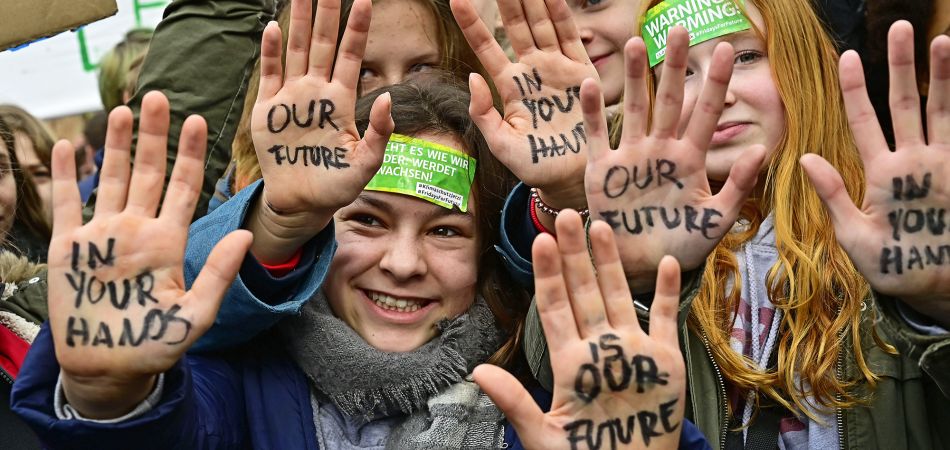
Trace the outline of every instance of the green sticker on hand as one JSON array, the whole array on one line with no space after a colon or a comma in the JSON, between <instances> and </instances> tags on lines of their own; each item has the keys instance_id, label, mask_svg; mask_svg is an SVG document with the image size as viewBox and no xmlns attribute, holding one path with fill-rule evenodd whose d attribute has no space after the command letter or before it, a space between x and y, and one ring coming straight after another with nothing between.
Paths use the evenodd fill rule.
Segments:
<instances>
[{"instance_id":1,"label":"green sticker on hand","mask_svg":"<svg viewBox=\"0 0 950 450\"><path fill-rule=\"evenodd\" d=\"M690 34L689 45L692 46L725 35L750 29L752 25L738 6L739 0L676 0L661 2L647 12L641 31L646 46L651 69L665 60L667 45L667 36L670 29L676 25L682 25Z\"/></svg>"},{"instance_id":2,"label":"green sticker on hand","mask_svg":"<svg viewBox=\"0 0 950 450\"><path fill-rule=\"evenodd\" d=\"M392 134L388 143L381 168L364 189L377 191L397 193L416 197L449 209L457 206L461 212L467 212L476 166L476 160L460 151L440 144L397 134Z\"/></svg>"}]
</instances>

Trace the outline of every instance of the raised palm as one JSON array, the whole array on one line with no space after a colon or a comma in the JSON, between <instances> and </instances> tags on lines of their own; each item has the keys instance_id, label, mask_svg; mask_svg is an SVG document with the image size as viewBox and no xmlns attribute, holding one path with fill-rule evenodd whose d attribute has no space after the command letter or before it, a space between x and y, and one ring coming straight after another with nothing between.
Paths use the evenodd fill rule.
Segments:
<instances>
[{"instance_id":1,"label":"raised palm","mask_svg":"<svg viewBox=\"0 0 950 450\"><path fill-rule=\"evenodd\" d=\"M689 36L681 26L670 31L667 59L658 89L649 133L646 51L641 38L630 39L625 48L627 75L624 99L623 131L618 149L611 151L603 111L603 100L597 82L585 81L581 93L585 122L591 144L585 178L586 194L592 217L604 220L613 228L627 274L637 289L649 290L661 259L666 255L673 255L686 270L698 267L729 230L737 218L741 206L755 185L757 173L765 154L764 148L757 146L750 150L748 157L735 164L726 183L716 195L712 194L705 167L705 154L723 107L732 67L732 48L726 43L716 48L709 76L688 124L680 124Z\"/></svg>"},{"instance_id":2,"label":"raised palm","mask_svg":"<svg viewBox=\"0 0 950 450\"><path fill-rule=\"evenodd\" d=\"M168 370L212 324L222 297L236 274L251 241L249 232L234 232L217 245L189 292L184 287L183 258L190 220L200 193L207 131L203 119L194 115L184 123L175 164L161 212L157 215L165 172L165 158L170 106L162 94L154 92L144 96L134 170L130 173L132 114L127 107L118 108L110 115L105 157L94 218L83 226L72 144L66 141L58 143L53 150L54 208L54 228L49 253L49 312L51 329L65 385L81 379L88 386L117 386L145 379Z\"/></svg>"},{"instance_id":3,"label":"raised palm","mask_svg":"<svg viewBox=\"0 0 950 450\"><path fill-rule=\"evenodd\" d=\"M551 411L543 413L520 384L511 375L496 367L482 366L476 369L475 379L503 411L527 449L677 448L684 411L685 364L678 346L676 316L679 294L679 268L674 258L667 258L661 266L651 313L649 335L640 328L611 228L601 221L594 222L589 232L596 273L591 263L584 228L577 213L565 210L556 220L557 242L549 235L539 236L534 243L536 302L550 351L554 380L554 389Z\"/></svg>"},{"instance_id":4,"label":"raised palm","mask_svg":"<svg viewBox=\"0 0 950 450\"><path fill-rule=\"evenodd\" d=\"M337 38L340 15L340 0L319 1L315 18L311 20L311 0L293 0L285 69L281 62L281 31L275 24L269 25L263 33L261 57L261 78L259 94L252 113L252 136L265 182L264 196L267 204L278 213L316 213L329 218L335 210L352 202L378 170L392 126L387 95L381 96L373 106L369 128L361 140L355 122L355 106L359 73L371 17L371 3L367 0L358 0L354 2L343 37L337 51Z\"/></svg>"},{"instance_id":5,"label":"raised palm","mask_svg":"<svg viewBox=\"0 0 950 450\"><path fill-rule=\"evenodd\" d=\"M583 79L599 77L581 42L568 7L563 0L499 0L498 4L506 32L518 61L510 62L468 0L453 0L451 4L453 12L468 42L491 77L503 104L503 116L494 109L488 85L478 74L472 74L470 80L472 99L470 109L473 119L485 137L494 155L525 183L543 190L553 202L576 206L583 206L583 173L586 162L587 137L583 126L580 105L580 84Z\"/></svg>"},{"instance_id":6,"label":"raised palm","mask_svg":"<svg viewBox=\"0 0 950 450\"><path fill-rule=\"evenodd\" d=\"M818 155L805 155L801 161L831 215L838 241L861 273L876 291L899 297L946 325L950 323L950 241L947 213L950 198L950 121L950 38L941 35L932 42L930 89L927 108L927 135L924 134L914 67L913 30L909 23L902 21L894 24L889 32L890 99L897 149L893 152L889 150L869 99L859 57L852 51L841 56L840 80L850 124L864 165L867 186L860 210L852 201L837 170Z\"/></svg>"}]
</instances>

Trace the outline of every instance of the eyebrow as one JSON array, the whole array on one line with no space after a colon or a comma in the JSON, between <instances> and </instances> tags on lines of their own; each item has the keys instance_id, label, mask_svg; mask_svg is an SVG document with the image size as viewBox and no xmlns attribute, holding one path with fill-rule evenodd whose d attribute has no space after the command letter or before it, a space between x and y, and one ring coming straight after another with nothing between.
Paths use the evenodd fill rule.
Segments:
<instances>
[{"instance_id":1,"label":"eyebrow","mask_svg":"<svg viewBox=\"0 0 950 450\"><path fill-rule=\"evenodd\" d=\"M449 209L440 206L436 209L430 208L428 212L424 214L427 220L449 216L457 216L475 220L470 209L466 212L462 212L456 208ZM387 202L377 199L371 197L365 193L361 193L356 199L354 203L364 204L370 207L378 209L388 214L394 214L395 208Z\"/></svg>"}]
</instances>

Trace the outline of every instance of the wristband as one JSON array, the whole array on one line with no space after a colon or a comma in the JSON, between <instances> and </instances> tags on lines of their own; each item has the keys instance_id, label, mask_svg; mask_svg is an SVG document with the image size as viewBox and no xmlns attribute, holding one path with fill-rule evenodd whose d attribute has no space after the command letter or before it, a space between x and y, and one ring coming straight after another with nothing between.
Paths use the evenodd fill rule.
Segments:
<instances>
[{"instance_id":1,"label":"wristband","mask_svg":"<svg viewBox=\"0 0 950 450\"><path fill-rule=\"evenodd\" d=\"M548 215L556 217L561 210L560 209L556 209L546 204L540 197L536 188L530 188L530 194L534 208L532 211L534 215L536 213L535 209ZM586 208L581 210L577 210L582 219L586 219L590 214L589 208Z\"/></svg>"}]
</instances>

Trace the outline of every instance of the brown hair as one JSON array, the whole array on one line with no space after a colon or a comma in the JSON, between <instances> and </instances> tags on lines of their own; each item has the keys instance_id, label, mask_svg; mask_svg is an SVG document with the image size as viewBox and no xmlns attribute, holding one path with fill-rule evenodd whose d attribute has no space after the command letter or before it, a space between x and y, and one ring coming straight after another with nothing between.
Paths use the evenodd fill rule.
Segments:
<instances>
[{"instance_id":1,"label":"brown hair","mask_svg":"<svg viewBox=\"0 0 950 450\"><path fill-rule=\"evenodd\" d=\"M465 88L451 73L440 76L428 76L411 79L399 84L378 89L361 98L356 104L356 124L361 134L367 129L372 102L381 94L389 92L392 100L392 114L395 124L394 133L410 136L424 132L455 135L465 146L464 150L478 160L471 197L476 207L476 226L479 245L479 256L477 292L488 304L508 338L506 342L487 362L512 369L518 368L521 361L521 338L524 319L530 299L526 291L514 287L518 285L511 279L493 245L499 235L502 208L507 195L518 181L492 154L486 142L472 120L468 111L470 96Z\"/></svg>"},{"instance_id":2,"label":"brown hair","mask_svg":"<svg viewBox=\"0 0 950 450\"><path fill-rule=\"evenodd\" d=\"M127 91L130 95L134 90L135 82L130 82L131 68L136 60L146 54L153 34L152 30L144 28L130 30L121 41L100 60L98 81L101 100L105 111L109 111L124 104L123 96ZM133 77L137 80L137 73Z\"/></svg>"},{"instance_id":3,"label":"brown hair","mask_svg":"<svg viewBox=\"0 0 950 450\"><path fill-rule=\"evenodd\" d=\"M20 224L21 228L33 233L36 238L48 243L51 238L51 227L43 211L43 205L34 183L28 181L20 167L14 148L15 142L13 131L0 115L0 143L8 152L11 170L13 174L17 191L17 197L14 223ZM2 242L3 247L8 247L10 244L4 235Z\"/></svg>"},{"instance_id":4,"label":"brown hair","mask_svg":"<svg viewBox=\"0 0 950 450\"><path fill-rule=\"evenodd\" d=\"M5 122L11 133L22 133L28 137L32 143L37 156L43 165L49 169L51 166L51 153L55 140L52 132L47 125L23 109L17 106L8 104L6 105L0 105L0 116ZM10 147L9 150L14 151L16 147Z\"/></svg>"},{"instance_id":5,"label":"brown hair","mask_svg":"<svg viewBox=\"0 0 950 450\"><path fill-rule=\"evenodd\" d=\"M447 0L412 0L419 2L430 10L436 19L437 27L436 34L440 49L441 60L440 69L451 74L460 81L467 81L469 73L474 72L481 74L485 80L491 80L465 39L452 14ZM251 135L251 115L258 92L260 69L258 60L249 82L242 116L239 122L232 146L232 158L235 169L232 185L232 192L236 192L262 177ZM283 46L285 50L290 19L290 1L283 4L277 13L277 21L283 33ZM338 41L341 39L353 4L353 0L343 0L341 6L342 11L338 37ZM282 56L287 52L283 51Z\"/></svg>"}]
</instances>

